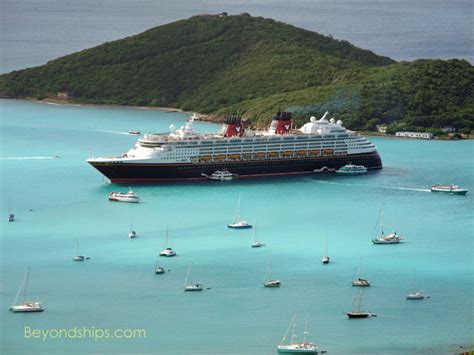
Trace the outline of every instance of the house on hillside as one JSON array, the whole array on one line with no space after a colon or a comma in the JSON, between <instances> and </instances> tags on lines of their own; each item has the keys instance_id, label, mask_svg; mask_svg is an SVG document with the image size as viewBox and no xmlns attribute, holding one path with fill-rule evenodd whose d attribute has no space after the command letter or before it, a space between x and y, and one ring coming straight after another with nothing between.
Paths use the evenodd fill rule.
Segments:
<instances>
[{"instance_id":1,"label":"house on hillside","mask_svg":"<svg viewBox=\"0 0 474 355\"><path fill-rule=\"evenodd\" d=\"M456 128L455 128L451 126L444 126L441 130L445 133L452 133L456 132Z\"/></svg>"},{"instance_id":2,"label":"house on hillside","mask_svg":"<svg viewBox=\"0 0 474 355\"><path fill-rule=\"evenodd\" d=\"M428 132L396 132L395 136L396 135L398 137L408 138L427 139L431 139L433 138L433 134Z\"/></svg>"},{"instance_id":3,"label":"house on hillside","mask_svg":"<svg viewBox=\"0 0 474 355\"><path fill-rule=\"evenodd\" d=\"M376 128L379 133L385 134L386 132L386 130L387 126L385 125L376 125Z\"/></svg>"},{"instance_id":4,"label":"house on hillside","mask_svg":"<svg viewBox=\"0 0 474 355\"><path fill-rule=\"evenodd\" d=\"M57 93L57 98L60 100L68 100L72 98L73 96L71 92L67 91L61 91Z\"/></svg>"}]
</instances>

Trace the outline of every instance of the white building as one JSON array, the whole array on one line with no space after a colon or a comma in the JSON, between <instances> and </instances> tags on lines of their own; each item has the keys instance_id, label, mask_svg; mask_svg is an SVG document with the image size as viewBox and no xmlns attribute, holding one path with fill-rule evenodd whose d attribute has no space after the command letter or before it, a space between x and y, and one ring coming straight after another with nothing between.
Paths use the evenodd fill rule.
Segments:
<instances>
[{"instance_id":1,"label":"white building","mask_svg":"<svg viewBox=\"0 0 474 355\"><path fill-rule=\"evenodd\" d=\"M432 133L424 132L396 132L395 136L396 135L398 137L410 138L425 139L431 139L433 138L433 134Z\"/></svg>"}]
</instances>

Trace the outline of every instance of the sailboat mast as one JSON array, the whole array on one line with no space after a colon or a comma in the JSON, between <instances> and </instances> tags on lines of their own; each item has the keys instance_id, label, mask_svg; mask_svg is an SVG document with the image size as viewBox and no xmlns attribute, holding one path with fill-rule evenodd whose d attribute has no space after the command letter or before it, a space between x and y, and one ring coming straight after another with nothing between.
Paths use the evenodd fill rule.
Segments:
<instances>
[{"instance_id":1,"label":"sailboat mast","mask_svg":"<svg viewBox=\"0 0 474 355\"><path fill-rule=\"evenodd\" d=\"M383 227L383 223L384 221L383 218L384 218L383 211L383 207L381 210L381 224L380 222L381 230L382 237L384 233Z\"/></svg>"},{"instance_id":2,"label":"sailboat mast","mask_svg":"<svg viewBox=\"0 0 474 355\"><path fill-rule=\"evenodd\" d=\"M239 196L236 209L235 214L234 222L236 222L240 221L240 207L241 199L241 195L239 192Z\"/></svg>"},{"instance_id":3,"label":"sailboat mast","mask_svg":"<svg viewBox=\"0 0 474 355\"><path fill-rule=\"evenodd\" d=\"M184 284L185 287L187 284L187 283L191 269L192 265L192 262L190 262L190 263L187 274Z\"/></svg>"},{"instance_id":4,"label":"sailboat mast","mask_svg":"<svg viewBox=\"0 0 474 355\"><path fill-rule=\"evenodd\" d=\"M168 223L166 226L165 242L164 248L165 250L168 246L168 232L169 234L168 229Z\"/></svg>"},{"instance_id":5,"label":"sailboat mast","mask_svg":"<svg viewBox=\"0 0 474 355\"><path fill-rule=\"evenodd\" d=\"M303 343L306 343L306 339L308 332L307 330L308 322L309 315L307 314L305 326L303 341Z\"/></svg>"},{"instance_id":6,"label":"sailboat mast","mask_svg":"<svg viewBox=\"0 0 474 355\"><path fill-rule=\"evenodd\" d=\"M27 269L25 284L23 295L23 304L25 304L26 300L26 295L28 283L30 268L29 266Z\"/></svg>"}]
</instances>

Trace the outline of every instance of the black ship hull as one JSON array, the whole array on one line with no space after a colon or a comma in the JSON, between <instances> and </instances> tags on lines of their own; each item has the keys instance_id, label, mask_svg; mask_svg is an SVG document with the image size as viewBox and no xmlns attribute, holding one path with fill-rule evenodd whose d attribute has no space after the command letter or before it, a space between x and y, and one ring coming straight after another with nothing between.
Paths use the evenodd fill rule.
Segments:
<instances>
[{"instance_id":1,"label":"black ship hull","mask_svg":"<svg viewBox=\"0 0 474 355\"><path fill-rule=\"evenodd\" d=\"M155 164L151 163L101 162L92 161L88 162L114 183L149 183L186 180L202 180L207 179L202 174L210 175L217 170L222 170L226 169L242 178L313 174L315 169L320 169L324 167L331 169L338 169L347 164L362 165L369 169L382 169L382 162L377 152L371 153L325 157L260 160L215 162L209 163L172 163L168 164L162 163Z\"/></svg>"}]
</instances>

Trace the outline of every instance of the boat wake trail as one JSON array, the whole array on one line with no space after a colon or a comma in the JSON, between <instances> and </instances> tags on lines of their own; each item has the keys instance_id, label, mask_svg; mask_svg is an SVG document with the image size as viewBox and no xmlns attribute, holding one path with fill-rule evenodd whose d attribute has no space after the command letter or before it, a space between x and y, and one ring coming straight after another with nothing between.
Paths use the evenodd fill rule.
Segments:
<instances>
[{"instance_id":1,"label":"boat wake trail","mask_svg":"<svg viewBox=\"0 0 474 355\"><path fill-rule=\"evenodd\" d=\"M81 130L85 131L94 132L106 133L122 135L131 135L127 132L117 131L108 130L90 129L83 129L77 128L77 130Z\"/></svg>"},{"instance_id":2,"label":"boat wake trail","mask_svg":"<svg viewBox=\"0 0 474 355\"><path fill-rule=\"evenodd\" d=\"M412 188L408 187L385 186L377 185L368 185L358 184L344 183L328 181L315 181L319 183L333 184L337 185L354 186L359 187L376 188L394 190L412 191L423 192L431 192L431 190L429 189Z\"/></svg>"},{"instance_id":3,"label":"boat wake trail","mask_svg":"<svg viewBox=\"0 0 474 355\"><path fill-rule=\"evenodd\" d=\"M60 157L58 156L24 156L22 157L0 157L0 160L53 160L60 159Z\"/></svg>"}]
</instances>

